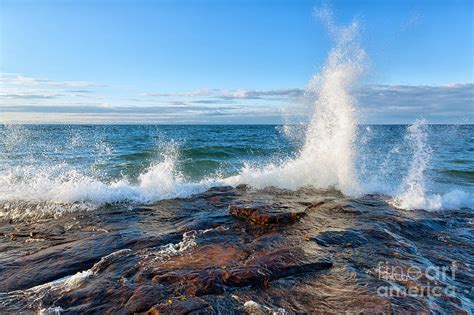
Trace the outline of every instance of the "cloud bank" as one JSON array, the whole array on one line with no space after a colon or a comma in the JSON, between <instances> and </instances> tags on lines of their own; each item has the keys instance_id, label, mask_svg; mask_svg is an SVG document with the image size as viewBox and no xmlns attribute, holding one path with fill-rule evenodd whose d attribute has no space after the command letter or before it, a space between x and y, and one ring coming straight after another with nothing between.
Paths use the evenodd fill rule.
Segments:
<instances>
[{"instance_id":1,"label":"cloud bank","mask_svg":"<svg viewBox=\"0 0 474 315\"><path fill-rule=\"evenodd\" d=\"M92 83L85 81L54 81L47 79L42 79L25 76L20 74L6 73L0 73L0 84L7 84L27 86L38 86L61 87L101 87L106 85L101 85Z\"/></svg>"},{"instance_id":2,"label":"cloud bank","mask_svg":"<svg viewBox=\"0 0 474 315\"><path fill-rule=\"evenodd\" d=\"M304 122L310 117L314 100L300 88L256 89L202 89L185 92L172 93L156 91L138 93L130 91L119 97L104 90L105 85L81 81L57 81L35 78L14 74L1 74L0 79L0 121L7 123L14 122L23 123L165 123L169 124L190 123L280 123L290 121ZM365 85L353 91L358 101L362 123L410 123L422 116L432 123L474 123L474 83L430 86L426 85Z\"/></svg>"},{"instance_id":3,"label":"cloud bank","mask_svg":"<svg viewBox=\"0 0 474 315\"><path fill-rule=\"evenodd\" d=\"M211 97L217 99L228 100L232 100L236 99L240 100L245 99L264 99L269 98L273 99L276 98L299 97L304 94L304 90L297 88L285 88L283 89L252 90L250 89L225 90L219 89L206 89L180 93L142 93L141 96L160 97Z\"/></svg>"},{"instance_id":4,"label":"cloud bank","mask_svg":"<svg viewBox=\"0 0 474 315\"><path fill-rule=\"evenodd\" d=\"M454 84L435 86L421 85L423 86L399 85L378 85L366 86L355 92L359 102L362 114L370 121L376 121L380 123L408 123L413 122L414 118L423 117L429 121L435 123L474 123L474 84L471 83L467 84Z\"/></svg>"}]
</instances>

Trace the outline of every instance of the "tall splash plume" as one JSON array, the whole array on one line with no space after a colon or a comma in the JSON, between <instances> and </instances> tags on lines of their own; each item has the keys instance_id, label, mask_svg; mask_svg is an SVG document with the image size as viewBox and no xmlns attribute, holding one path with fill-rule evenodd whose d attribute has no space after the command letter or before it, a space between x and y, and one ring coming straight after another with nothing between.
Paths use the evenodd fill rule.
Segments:
<instances>
[{"instance_id":1,"label":"tall splash plume","mask_svg":"<svg viewBox=\"0 0 474 315\"><path fill-rule=\"evenodd\" d=\"M326 6L315 13L323 22L334 40L335 45L330 52L323 70L312 79L305 94L315 99L313 113L307 129L305 142L297 157L277 164L270 164L262 168L246 166L239 176L232 178L231 182L241 182L249 184L256 188L275 186L280 188L295 189L304 186L312 186L318 188L328 188L333 187L349 195L354 195L360 192L354 165L355 150L354 146L357 122L355 100L350 91L351 87L362 72L366 54L359 44L358 37L359 28L356 20L344 27L335 25L332 13Z\"/></svg>"},{"instance_id":2,"label":"tall splash plume","mask_svg":"<svg viewBox=\"0 0 474 315\"><path fill-rule=\"evenodd\" d=\"M393 199L392 203L399 208L408 209L418 209L427 207L429 202L426 196L425 177L425 173L430 160L432 151L428 143L427 125L425 120L417 120L414 124L408 127L405 137L405 140L408 144L412 153L412 160L407 174L401 185L399 194Z\"/></svg>"},{"instance_id":3,"label":"tall splash plume","mask_svg":"<svg viewBox=\"0 0 474 315\"><path fill-rule=\"evenodd\" d=\"M414 124L408 127L405 136L405 140L411 153L411 160L407 174L401 184L395 197L390 200L390 203L397 208L409 210L422 209L427 210L458 209L463 207L472 208L474 207L472 196L461 190L455 189L443 194L429 193L429 189L430 184L426 175L429 164L431 160L432 152L428 139L428 127L425 120L417 120Z\"/></svg>"},{"instance_id":4,"label":"tall splash plume","mask_svg":"<svg viewBox=\"0 0 474 315\"><path fill-rule=\"evenodd\" d=\"M356 101L350 92L350 88L362 72L365 58L365 52L360 46L358 40L359 27L356 21L345 27L336 26L331 12L326 7L318 11L318 15L325 24L335 40L336 45L331 51L324 69L321 74L315 76L310 86L313 92L318 98L315 105L315 110L306 135L306 142L301 153L301 157L310 157L316 165L319 176L325 186L334 185L346 193L356 193L359 187L354 170L354 159L355 151L354 144L357 126Z\"/></svg>"}]
</instances>

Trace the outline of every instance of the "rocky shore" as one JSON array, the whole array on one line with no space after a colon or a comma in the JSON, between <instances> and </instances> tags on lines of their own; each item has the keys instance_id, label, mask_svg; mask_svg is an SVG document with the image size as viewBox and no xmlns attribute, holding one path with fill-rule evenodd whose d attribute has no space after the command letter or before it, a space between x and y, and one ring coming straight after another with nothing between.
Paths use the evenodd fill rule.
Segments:
<instances>
[{"instance_id":1,"label":"rocky shore","mask_svg":"<svg viewBox=\"0 0 474 315\"><path fill-rule=\"evenodd\" d=\"M215 188L193 198L168 200L145 206L112 205L94 212L69 213L58 217L25 218L21 220L6 219L0 225L0 313L34 312L79 314L96 313L123 314L280 314L336 312L427 312L433 308L441 312L468 313L473 292L468 290L474 281L472 269L474 235L465 231L473 226L469 211L459 211L455 217L440 213L402 211L389 207L381 196L368 196L358 199L348 199L334 191L301 190L296 192L273 189L255 191L242 186ZM391 275L381 274L380 263L398 267L403 271L413 266L426 267L431 265L450 266L453 261L457 262L455 279L399 279ZM416 289L421 293L416 296L383 296L379 288L395 284L399 287ZM444 293L433 298L429 291L434 285L445 288L453 284L458 290L454 296Z\"/></svg>"}]
</instances>

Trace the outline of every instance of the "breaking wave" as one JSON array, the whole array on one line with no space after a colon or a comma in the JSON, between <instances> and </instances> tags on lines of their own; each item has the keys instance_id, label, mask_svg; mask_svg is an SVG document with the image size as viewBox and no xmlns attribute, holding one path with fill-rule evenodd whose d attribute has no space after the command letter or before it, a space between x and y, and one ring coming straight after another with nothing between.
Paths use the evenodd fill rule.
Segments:
<instances>
[{"instance_id":1,"label":"breaking wave","mask_svg":"<svg viewBox=\"0 0 474 315\"><path fill-rule=\"evenodd\" d=\"M4 216L15 217L22 217L26 215L40 215L44 212L57 212L94 209L107 204L128 202L142 204L154 202L164 199L171 199L181 197L187 197L204 191L212 185L210 181L197 183L186 181L181 173L176 170L176 153L169 150L161 162L153 164L143 173L139 175L136 182L132 182L125 178L110 182L104 182L92 176L83 174L75 169L71 169L66 165L61 164L40 169L34 166L17 166L0 175L0 202L5 211Z\"/></svg>"},{"instance_id":2,"label":"breaking wave","mask_svg":"<svg viewBox=\"0 0 474 315\"><path fill-rule=\"evenodd\" d=\"M472 207L472 197L460 190L454 190L444 194L429 194L427 190L427 179L426 172L431 160L432 150L429 144L428 137L427 124L425 120L419 118L414 124L409 126L406 131L405 140L410 149L412 157L408 172L397 192L395 197L391 199L390 203L396 207L409 210L420 209L432 210L453 209L463 207Z\"/></svg>"},{"instance_id":3,"label":"breaking wave","mask_svg":"<svg viewBox=\"0 0 474 315\"><path fill-rule=\"evenodd\" d=\"M73 211L79 209L93 209L108 204L127 202L136 203L151 203L159 200L186 197L203 192L212 186L247 184L257 189L271 186L293 190L307 186L324 189L337 189L349 196L358 196L366 193L379 192L391 195L390 203L396 207L406 209L429 209L434 210L464 207L473 207L471 195L461 190L453 190L444 194L434 194L429 192L426 175L432 151L429 145L426 123L421 119L408 128L404 140L408 146L412 157L407 174L399 187L395 189L381 181L374 187L359 175L355 166L357 157L365 155L357 150L356 141L358 122L356 100L350 92L364 70L366 55L359 43L359 28L357 20L343 27L335 25L330 9L324 8L317 12L334 40L334 46L329 53L325 66L320 73L314 76L306 90L306 97L313 99L313 113L305 131L303 143L293 156L276 162L256 163L244 162L242 168L231 176L216 175L195 181L190 180L177 168L178 146L172 145L163 154L159 162L153 163L133 181L124 176L114 180L105 180L93 175L89 175L65 163L37 164L26 163L0 170L0 201L3 211L0 216L26 215L47 212ZM28 146L27 139L35 137L34 133L26 128L9 128L3 143L4 149L21 142ZM110 149L100 140L101 147L88 155L96 155L105 161ZM213 159L229 159L238 154L222 153L215 144ZM206 155L206 150L195 148L184 148L194 156ZM71 145L74 150L79 144L73 141ZM236 148L237 152L248 152L241 148ZM194 158L188 163L199 163ZM464 176L472 177L471 172ZM129 141L140 141L133 138Z\"/></svg>"},{"instance_id":4,"label":"breaking wave","mask_svg":"<svg viewBox=\"0 0 474 315\"><path fill-rule=\"evenodd\" d=\"M361 193L354 167L355 147L354 145L357 125L356 100L349 91L362 72L366 54L358 42L359 28L356 20L347 26L341 27L335 24L331 11L325 6L316 13L323 22L334 40L335 46L330 52L323 70L318 74L314 76L307 89L306 94L315 99L312 117L306 131L304 144L296 158L261 166L246 165L239 175L227 180L231 183L245 183L257 188L272 186L280 188L295 189L305 186L312 186L318 188L335 188L349 195L356 195Z\"/></svg>"}]
</instances>

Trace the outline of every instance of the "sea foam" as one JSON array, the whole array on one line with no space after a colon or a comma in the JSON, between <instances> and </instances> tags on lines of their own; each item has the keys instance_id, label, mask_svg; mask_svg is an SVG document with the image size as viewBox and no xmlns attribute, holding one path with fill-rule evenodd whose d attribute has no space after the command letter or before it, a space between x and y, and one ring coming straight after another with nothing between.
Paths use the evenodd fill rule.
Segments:
<instances>
[{"instance_id":1,"label":"sea foam","mask_svg":"<svg viewBox=\"0 0 474 315\"><path fill-rule=\"evenodd\" d=\"M75 169L71 169L66 165L61 164L39 168L34 166L17 166L0 175L0 201L4 210L2 215L15 218L33 215L40 215L45 212L58 212L95 209L106 204L121 203L126 202L144 204L172 198L187 197L204 191L216 183L204 180L198 183L186 181L180 172L176 170L176 155L168 153L162 161L153 164L139 175L136 182L132 182L125 178L110 182L101 181L93 176L84 174Z\"/></svg>"}]
</instances>

